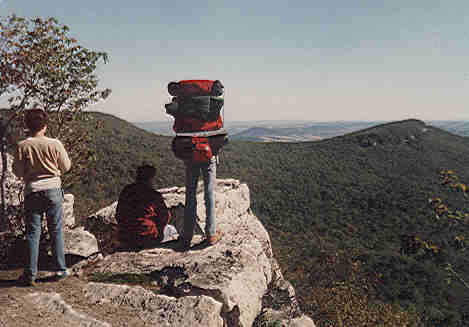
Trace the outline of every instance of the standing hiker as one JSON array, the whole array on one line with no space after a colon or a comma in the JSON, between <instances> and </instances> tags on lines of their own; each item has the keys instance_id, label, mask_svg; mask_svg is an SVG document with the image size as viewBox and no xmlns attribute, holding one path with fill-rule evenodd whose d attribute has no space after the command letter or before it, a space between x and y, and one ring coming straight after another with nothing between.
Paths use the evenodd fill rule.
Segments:
<instances>
[{"instance_id":1,"label":"standing hiker","mask_svg":"<svg viewBox=\"0 0 469 327\"><path fill-rule=\"evenodd\" d=\"M190 248L191 241L193 236L197 218L197 188L199 176L202 172L204 187L204 197L206 209L205 241L209 246L217 243L221 238L222 234L216 227L216 220L214 190L216 182L216 176L217 154L227 141L227 132L223 128L223 121L221 113L224 103L224 85L218 80L185 80L177 82L169 82L168 91L173 97L171 102L165 105L167 113L174 117L173 129L177 136L173 139L172 148L175 155L184 161L185 167L185 182L186 190L183 234L181 238L182 244L182 249L186 250Z\"/></svg>"},{"instance_id":2,"label":"standing hiker","mask_svg":"<svg viewBox=\"0 0 469 327\"><path fill-rule=\"evenodd\" d=\"M189 249L194 232L197 216L197 200L196 196L197 192L198 181L201 171L203 176L204 188L204 197L206 209L206 219L205 232L206 238L205 242L209 245L213 245L221 239L222 233L216 229L216 220L215 201L214 190L216 182L216 168L217 160L216 156L212 156L208 163L201 163L193 161L185 161L185 185L186 189L185 198L184 221L184 225L182 241L182 248Z\"/></svg>"},{"instance_id":3,"label":"standing hiker","mask_svg":"<svg viewBox=\"0 0 469 327\"><path fill-rule=\"evenodd\" d=\"M62 188L60 176L71 169L71 162L63 144L57 139L45 137L48 121L48 116L46 112L40 109L30 109L25 112L25 124L28 130L29 137L19 143L13 165L13 173L24 181L24 203L25 213L24 220L26 231L26 238L28 250L28 261L19 282L26 286L34 286L37 273L42 216L46 214L47 226L52 243L52 251L57 267L56 278L64 278L69 276L65 261L63 235L62 228L64 193Z\"/></svg>"}]
</instances>

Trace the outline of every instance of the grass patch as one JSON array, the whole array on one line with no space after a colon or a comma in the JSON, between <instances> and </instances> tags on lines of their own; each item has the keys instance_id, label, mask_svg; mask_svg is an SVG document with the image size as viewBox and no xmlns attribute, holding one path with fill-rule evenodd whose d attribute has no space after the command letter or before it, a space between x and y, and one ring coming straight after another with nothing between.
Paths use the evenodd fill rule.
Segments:
<instances>
[{"instance_id":1,"label":"grass patch","mask_svg":"<svg viewBox=\"0 0 469 327\"><path fill-rule=\"evenodd\" d=\"M123 273L106 273L96 272L88 276L88 281L92 282L107 283L124 285L133 286L138 285L150 290L156 293L158 293L161 289L151 276L150 274Z\"/></svg>"}]
</instances>

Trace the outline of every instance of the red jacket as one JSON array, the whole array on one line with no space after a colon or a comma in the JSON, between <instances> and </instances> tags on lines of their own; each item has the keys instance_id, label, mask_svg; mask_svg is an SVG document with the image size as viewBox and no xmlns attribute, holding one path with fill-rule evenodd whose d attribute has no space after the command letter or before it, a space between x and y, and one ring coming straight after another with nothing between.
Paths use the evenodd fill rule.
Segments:
<instances>
[{"instance_id":1,"label":"red jacket","mask_svg":"<svg viewBox=\"0 0 469 327\"><path fill-rule=\"evenodd\" d=\"M135 183L126 186L120 194L116 214L116 218L119 228L119 239L124 242L137 244L141 241L151 239L162 240L165 226L169 223L171 216L161 194L146 184L140 183Z\"/></svg>"}]
</instances>

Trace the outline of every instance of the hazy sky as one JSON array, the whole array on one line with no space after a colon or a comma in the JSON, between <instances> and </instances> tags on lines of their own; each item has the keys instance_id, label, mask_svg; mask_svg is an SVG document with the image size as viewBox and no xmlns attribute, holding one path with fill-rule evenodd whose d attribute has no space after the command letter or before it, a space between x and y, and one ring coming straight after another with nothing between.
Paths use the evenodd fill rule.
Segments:
<instances>
[{"instance_id":1,"label":"hazy sky","mask_svg":"<svg viewBox=\"0 0 469 327\"><path fill-rule=\"evenodd\" d=\"M185 1L171 0L93 0L70 1L64 0L0 0L0 15L55 17L62 23L70 27L72 35L83 45L94 50L106 51L110 56L110 63L99 66L100 87L109 87L114 91L107 101L92 108L131 121L170 120L162 106L170 100L166 87L168 82L183 79L220 79L225 86L225 118L231 120L398 120L408 118L429 119L469 119L468 95L469 83L469 2L465 0L327 0L284 0L189 0Z\"/></svg>"}]
</instances>

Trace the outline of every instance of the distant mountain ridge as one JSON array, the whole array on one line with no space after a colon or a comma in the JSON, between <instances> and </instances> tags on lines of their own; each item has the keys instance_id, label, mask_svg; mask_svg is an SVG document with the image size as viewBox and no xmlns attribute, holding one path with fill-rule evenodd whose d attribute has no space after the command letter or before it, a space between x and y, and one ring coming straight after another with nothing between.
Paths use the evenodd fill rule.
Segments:
<instances>
[{"instance_id":1,"label":"distant mountain ridge","mask_svg":"<svg viewBox=\"0 0 469 327\"><path fill-rule=\"evenodd\" d=\"M217 170L217 178L234 178L249 185L252 210L269 232L273 249L286 278L292 281L297 291L300 305L319 326L438 326L459 327L469 320L469 292L462 281L469 281L469 218L455 218L443 213L437 216L432 199L440 199L442 207L467 214L468 194L443 182L441 172L448 169L456 173L461 183L469 183L469 139L416 119L403 121L388 122L312 142L250 142L233 140L223 148ZM90 165L89 177L72 186L69 191L77 196L77 204L89 206L80 211L94 211L115 201L122 187L133 180L136 166L144 162L157 167L155 182L157 188L184 184L184 165L171 152L171 136L157 135L111 115L90 113L103 127L93 130L90 146L96 150L97 162ZM296 128L309 127L302 122L287 122ZM263 128L278 128L278 124L260 123ZM240 124L234 127L246 130L248 126Z\"/></svg>"},{"instance_id":2,"label":"distant mountain ridge","mask_svg":"<svg viewBox=\"0 0 469 327\"><path fill-rule=\"evenodd\" d=\"M435 121L430 121L428 122L430 125L438 127L442 129L461 136L469 136L469 121L442 121L439 120Z\"/></svg>"},{"instance_id":3,"label":"distant mountain ridge","mask_svg":"<svg viewBox=\"0 0 469 327\"><path fill-rule=\"evenodd\" d=\"M231 140L242 140L260 142L293 142L316 141L322 139L343 135L359 130L389 122L390 121L341 121L325 122L303 121L256 121L236 122L226 122L226 127L230 134ZM469 136L469 121L435 121L426 121L427 125L428 124L461 136ZM133 123L137 126L151 132L162 135L174 135L172 128L172 120L165 122L147 122Z\"/></svg>"}]
</instances>

